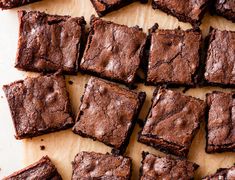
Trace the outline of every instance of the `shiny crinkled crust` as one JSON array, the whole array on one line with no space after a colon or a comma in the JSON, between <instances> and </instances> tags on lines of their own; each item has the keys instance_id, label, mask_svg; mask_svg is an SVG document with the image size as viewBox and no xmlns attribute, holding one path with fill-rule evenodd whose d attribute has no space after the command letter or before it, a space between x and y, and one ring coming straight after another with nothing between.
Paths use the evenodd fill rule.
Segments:
<instances>
[{"instance_id":1,"label":"shiny crinkled crust","mask_svg":"<svg viewBox=\"0 0 235 180\"><path fill-rule=\"evenodd\" d=\"M222 168L218 169L216 173L211 175L205 176L207 177L202 178L202 180L221 180L219 179L224 180L234 180L235 178L235 166L233 166L229 168Z\"/></svg>"},{"instance_id":2,"label":"shiny crinkled crust","mask_svg":"<svg viewBox=\"0 0 235 180\"><path fill-rule=\"evenodd\" d=\"M226 93L215 91L217 92L213 92L206 95L207 99L208 113L208 117L206 127L207 139L206 152L211 153L222 152L231 151L235 151L235 135L234 133L235 129L234 120L235 122L234 116L235 118L235 93Z\"/></svg>"},{"instance_id":3,"label":"shiny crinkled crust","mask_svg":"<svg viewBox=\"0 0 235 180\"><path fill-rule=\"evenodd\" d=\"M162 88L159 88L154 95L151 108L143 129L139 135L138 141L153 147L162 151L182 157L187 157L192 141L198 130L200 126L200 122L204 119L206 106L204 101L193 97L184 95L179 92L174 91Z\"/></svg>"},{"instance_id":4,"label":"shiny crinkled crust","mask_svg":"<svg viewBox=\"0 0 235 180\"><path fill-rule=\"evenodd\" d=\"M39 135L61 130L66 129L74 125L74 121L72 117L72 114L67 91L64 77L59 75L46 75L44 76L40 76L33 78L27 78L21 81L17 81L3 87L5 93L7 98L16 132L16 138L19 139L34 137Z\"/></svg>"},{"instance_id":5,"label":"shiny crinkled crust","mask_svg":"<svg viewBox=\"0 0 235 180\"><path fill-rule=\"evenodd\" d=\"M19 31L18 48L16 60L15 67L21 70L27 71L42 72L55 72L59 70L66 74L76 74L78 71L79 62L82 56L85 36L85 23L84 17L74 17L66 16L50 15L43 12L33 11L25 12L27 11L18 11L19 24Z\"/></svg>"},{"instance_id":6,"label":"shiny crinkled crust","mask_svg":"<svg viewBox=\"0 0 235 180\"><path fill-rule=\"evenodd\" d=\"M105 21L99 18L92 16L91 19L91 27L88 38L87 43L84 54L80 64L80 68L82 72L90 74L107 79L120 82L130 86L133 84L142 61L143 57L146 40L146 34L138 27L128 27L124 25L120 25L109 21Z\"/></svg>"},{"instance_id":7,"label":"shiny crinkled crust","mask_svg":"<svg viewBox=\"0 0 235 180\"><path fill-rule=\"evenodd\" d=\"M137 92L129 90L122 88L115 84L96 78L91 78L88 82L85 89L81 102L80 110L77 117L76 122L73 128L73 132L82 136L92 138L93 140L97 140L105 144L114 148L113 153L118 154L122 154L125 150L137 119L141 108L146 96L144 92Z\"/></svg>"},{"instance_id":8,"label":"shiny crinkled crust","mask_svg":"<svg viewBox=\"0 0 235 180\"><path fill-rule=\"evenodd\" d=\"M233 31L220 30L212 28L211 27L210 33L208 37L208 47L207 54L205 71L204 76L207 84L213 85L217 85L225 87L235 87L235 55L234 57L235 51L235 32Z\"/></svg>"},{"instance_id":9,"label":"shiny crinkled crust","mask_svg":"<svg viewBox=\"0 0 235 180\"><path fill-rule=\"evenodd\" d=\"M37 2L42 0L1 0L0 3L0 8L3 9L9 9L25 5L27 4Z\"/></svg>"},{"instance_id":10,"label":"shiny crinkled crust","mask_svg":"<svg viewBox=\"0 0 235 180\"><path fill-rule=\"evenodd\" d=\"M235 22L235 1L233 0L215 0L214 3L215 12L219 15L220 15L224 17L233 22Z\"/></svg>"},{"instance_id":11,"label":"shiny crinkled crust","mask_svg":"<svg viewBox=\"0 0 235 180\"><path fill-rule=\"evenodd\" d=\"M72 180L98 179L115 180L130 180L131 178L131 165L132 163L130 158L128 157L109 155L111 154L104 154L92 152L81 152L76 155L74 160L72 163L73 168L72 166L73 171L72 176Z\"/></svg>"},{"instance_id":12,"label":"shiny crinkled crust","mask_svg":"<svg viewBox=\"0 0 235 180\"><path fill-rule=\"evenodd\" d=\"M5 180L16 180L25 179L29 180L42 179L61 180L62 180L62 178L60 174L58 172L56 168L53 164L48 156L44 156L38 161L33 164L30 165L25 168L10 175L2 179Z\"/></svg>"}]
</instances>

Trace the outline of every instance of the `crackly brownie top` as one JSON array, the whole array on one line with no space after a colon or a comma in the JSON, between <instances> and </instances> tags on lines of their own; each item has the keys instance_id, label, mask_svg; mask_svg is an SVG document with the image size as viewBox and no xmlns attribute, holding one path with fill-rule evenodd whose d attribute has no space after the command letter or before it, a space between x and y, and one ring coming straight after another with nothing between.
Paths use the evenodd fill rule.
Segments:
<instances>
[{"instance_id":1,"label":"crackly brownie top","mask_svg":"<svg viewBox=\"0 0 235 180\"><path fill-rule=\"evenodd\" d=\"M207 103L210 109L209 110L209 114L207 127L208 129L208 144L211 145L230 145L235 143L235 93L231 93L213 92L214 93L207 94Z\"/></svg>"},{"instance_id":2,"label":"crackly brownie top","mask_svg":"<svg viewBox=\"0 0 235 180\"><path fill-rule=\"evenodd\" d=\"M103 13L114 6L117 6L124 2L126 0L91 0L91 1L94 5L97 11L101 13Z\"/></svg>"},{"instance_id":3,"label":"crackly brownie top","mask_svg":"<svg viewBox=\"0 0 235 180\"><path fill-rule=\"evenodd\" d=\"M186 160L180 159L174 159L170 156L162 157L158 157L152 154L145 154L143 158L141 170L142 171L141 180L160 179L170 180L187 179L193 179L194 175L194 171L199 167L195 164Z\"/></svg>"},{"instance_id":4,"label":"crackly brownie top","mask_svg":"<svg viewBox=\"0 0 235 180\"><path fill-rule=\"evenodd\" d=\"M204 180L231 180L235 179L235 166L233 166L229 168L224 168L218 169L216 173L212 175L207 176L201 179Z\"/></svg>"},{"instance_id":5,"label":"crackly brownie top","mask_svg":"<svg viewBox=\"0 0 235 180\"><path fill-rule=\"evenodd\" d=\"M210 34L209 46L207 54L207 58L205 75L205 79L210 83L218 83L228 85L235 85L235 71L234 73L235 65L235 32L229 31L223 31L215 29L213 29Z\"/></svg>"},{"instance_id":6,"label":"crackly brownie top","mask_svg":"<svg viewBox=\"0 0 235 180\"><path fill-rule=\"evenodd\" d=\"M196 32L192 30L182 31L184 30L177 29L173 30L156 30L156 32L151 33L151 44L148 69L148 74L147 81L155 83L166 83L185 84L189 85L193 83L193 77L199 65L199 51L202 37L200 32Z\"/></svg>"},{"instance_id":7,"label":"crackly brownie top","mask_svg":"<svg viewBox=\"0 0 235 180\"><path fill-rule=\"evenodd\" d=\"M138 27L134 27L130 28L126 26L117 24L110 22L104 21L98 18L93 17L91 21L91 31L89 35L86 49L82 60L80 65L83 70L87 70L101 75L109 78L125 82L126 83L132 83L135 77L137 70L140 66L142 51L144 47L146 39L146 34L141 31Z\"/></svg>"},{"instance_id":8,"label":"crackly brownie top","mask_svg":"<svg viewBox=\"0 0 235 180\"><path fill-rule=\"evenodd\" d=\"M36 2L38 1L42 1L40 0L1 0L0 3L0 8L4 9L8 9L16 7L30 3Z\"/></svg>"},{"instance_id":9,"label":"crackly brownie top","mask_svg":"<svg viewBox=\"0 0 235 180\"><path fill-rule=\"evenodd\" d=\"M69 124L73 124L73 120L70 115L70 109L68 95L66 90L66 86L64 78L62 76L54 75L46 76L39 76L35 78L27 78L23 81L18 81L8 85L3 86L10 108L16 131L16 137L21 138L35 136L39 133L54 130L60 129Z\"/></svg>"},{"instance_id":10,"label":"crackly brownie top","mask_svg":"<svg viewBox=\"0 0 235 180\"><path fill-rule=\"evenodd\" d=\"M62 70L68 73L75 73L78 68L78 62L82 32L82 29L85 24L84 18L73 18L69 16L65 16L49 15L45 13L41 12L32 11L28 12L24 11L19 11L20 28L19 37L18 48L18 52L16 62L16 67L24 70L35 71L53 71Z\"/></svg>"},{"instance_id":11,"label":"crackly brownie top","mask_svg":"<svg viewBox=\"0 0 235 180\"><path fill-rule=\"evenodd\" d=\"M118 149L126 139L127 133L131 126L133 122L133 118L136 114L139 106L138 93L133 92L129 90L122 88L114 84L101 80L97 78L91 78L88 83L85 90L80 109L80 112L78 117L77 122L74 127L74 131L77 132L81 131L83 133L90 136L94 137L98 140L107 144L111 144L113 146Z\"/></svg>"},{"instance_id":12,"label":"crackly brownie top","mask_svg":"<svg viewBox=\"0 0 235 180\"><path fill-rule=\"evenodd\" d=\"M235 1L233 0L216 0L215 5L216 11L220 14L221 14L230 19L233 19L235 22Z\"/></svg>"},{"instance_id":13,"label":"crackly brownie top","mask_svg":"<svg viewBox=\"0 0 235 180\"><path fill-rule=\"evenodd\" d=\"M185 1L179 0L153 0L154 3L162 7L162 8L166 8L170 10L179 15L188 17L194 21L196 21L200 20L201 14L204 7L207 4L208 0L196 0L198 1L192 0L183 0Z\"/></svg>"},{"instance_id":14,"label":"crackly brownie top","mask_svg":"<svg viewBox=\"0 0 235 180\"><path fill-rule=\"evenodd\" d=\"M204 115L205 105L204 101L197 99L193 97L183 95L179 92L174 91L160 88L157 93L153 100L152 108L148 117L145 125L141 134L144 135L156 136L159 138L169 142L174 143L178 145L185 146L190 145L193 137L193 133L198 127L200 122Z\"/></svg>"},{"instance_id":15,"label":"crackly brownie top","mask_svg":"<svg viewBox=\"0 0 235 180\"><path fill-rule=\"evenodd\" d=\"M44 179L62 180L62 179L56 168L51 161L48 156L45 156L42 158L37 162L21 170L14 173L9 176L4 178L4 180L14 180L25 179L29 180Z\"/></svg>"},{"instance_id":16,"label":"crackly brownie top","mask_svg":"<svg viewBox=\"0 0 235 180\"><path fill-rule=\"evenodd\" d=\"M82 152L78 154L77 154L72 164L73 164L73 171L72 178L73 180L78 179L91 179L95 178L95 179L118 180L129 180L131 175L131 162L130 158L125 157L121 156L115 156L107 154L104 154L92 152Z\"/></svg>"}]
</instances>

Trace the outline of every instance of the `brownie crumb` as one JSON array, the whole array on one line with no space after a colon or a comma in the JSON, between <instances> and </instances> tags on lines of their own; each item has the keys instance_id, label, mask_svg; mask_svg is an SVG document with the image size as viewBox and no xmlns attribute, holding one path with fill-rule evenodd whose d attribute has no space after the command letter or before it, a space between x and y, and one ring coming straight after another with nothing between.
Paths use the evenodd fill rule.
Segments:
<instances>
[{"instance_id":1,"label":"brownie crumb","mask_svg":"<svg viewBox=\"0 0 235 180\"><path fill-rule=\"evenodd\" d=\"M44 141L44 139L41 139L41 141Z\"/></svg>"},{"instance_id":2,"label":"brownie crumb","mask_svg":"<svg viewBox=\"0 0 235 180\"><path fill-rule=\"evenodd\" d=\"M43 145L41 145L40 148L41 150L45 150L45 146Z\"/></svg>"},{"instance_id":3,"label":"brownie crumb","mask_svg":"<svg viewBox=\"0 0 235 180\"><path fill-rule=\"evenodd\" d=\"M73 83L73 81L69 80L68 82L71 86Z\"/></svg>"}]
</instances>

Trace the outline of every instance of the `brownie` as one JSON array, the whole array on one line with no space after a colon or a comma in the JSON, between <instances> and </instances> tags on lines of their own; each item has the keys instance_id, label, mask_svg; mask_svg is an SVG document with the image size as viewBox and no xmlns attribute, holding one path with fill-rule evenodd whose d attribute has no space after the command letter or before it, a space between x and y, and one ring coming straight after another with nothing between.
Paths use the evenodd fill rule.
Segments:
<instances>
[{"instance_id":1,"label":"brownie","mask_svg":"<svg viewBox=\"0 0 235 180\"><path fill-rule=\"evenodd\" d=\"M164 30L160 29L152 31L150 35L151 39L151 43L149 56L148 67L147 80L147 84L155 85L159 84L182 85L186 85L191 86L194 84L198 70L200 62L200 56L199 56L202 39L201 32L196 31L191 29L184 31L178 28L174 30Z\"/></svg>"},{"instance_id":2,"label":"brownie","mask_svg":"<svg viewBox=\"0 0 235 180\"><path fill-rule=\"evenodd\" d=\"M76 122L73 128L73 132L80 135L84 137L89 137L93 139L102 142L107 145L113 147L113 154L122 154L125 150L137 119L140 110L145 99L146 94L143 92L137 92L125 89L107 81L92 77L86 85L85 91L83 96L81 100L81 104L79 112L77 117Z\"/></svg>"},{"instance_id":3,"label":"brownie","mask_svg":"<svg viewBox=\"0 0 235 180\"><path fill-rule=\"evenodd\" d=\"M235 22L235 1L233 0L215 0L214 5L215 12L219 15L220 15L232 21L233 22Z\"/></svg>"},{"instance_id":4,"label":"brownie","mask_svg":"<svg viewBox=\"0 0 235 180\"><path fill-rule=\"evenodd\" d=\"M207 56L206 61L205 74L204 74L206 82L211 85L229 86L234 87L235 87L235 75L234 70L235 58L234 53L235 55L235 32L233 31L227 31L225 30L223 31L216 29L211 28L210 34L208 37L208 45Z\"/></svg>"},{"instance_id":5,"label":"brownie","mask_svg":"<svg viewBox=\"0 0 235 180\"><path fill-rule=\"evenodd\" d=\"M207 176L201 179L204 180L231 180L235 179L235 166L233 166L229 168L222 168L218 169L216 173L212 175Z\"/></svg>"},{"instance_id":6,"label":"brownie","mask_svg":"<svg viewBox=\"0 0 235 180\"><path fill-rule=\"evenodd\" d=\"M146 3L149 1L147 0L91 0L91 2L93 5L97 13L100 17L105 15L111 12L119 9L129 4L134 2L139 1L142 3Z\"/></svg>"},{"instance_id":7,"label":"brownie","mask_svg":"<svg viewBox=\"0 0 235 180\"><path fill-rule=\"evenodd\" d=\"M15 67L21 70L39 72L55 72L59 70L67 74L75 74L78 70L79 62L81 58L82 54L84 38L85 34L85 25L86 23L83 17L77 17L73 18L69 16L50 15L43 12L31 11L28 12L24 11L19 11L18 14L20 24L19 27L19 33L18 48Z\"/></svg>"},{"instance_id":8,"label":"brownie","mask_svg":"<svg viewBox=\"0 0 235 180\"><path fill-rule=\"evenodd\" d=\"M204 118L206 106L204 101L190 96L183 95L182 93L162 88L159 88L154 94L152 106L150 109L148 117L142 130L139 135L138 141L153 147L161 151L176 155L182 157L187 157L191 144L196 133L200 125L200 121Z\"/></svg>"},{"instance_id":9,"label":"brownie","mask_svg":"<svg viewBox=\"0 0 235 180\"><path fill-rule=\"evenodd\" d=\"M140 180L149 180L160 179L173 180L186 179L184 180L194 179L194 173L197 169L199 166L196 164L188 161L184 159L174 158L170 156L163 157L159 157L154 155L147 152L143 152L142 155L143 158L140 170Z\"/></svg>"},{"instance_id":10,"label":"brownie","mask_svg":"<svg viewBox=\"0 0 235 180\"><path fill-rule=\"evenodd\" d=\"M61 176L58 172L56 168L51 161L48 156L44 156L38 161L21 170L14 173L2 179L5 180L12 180L27 179L29 180L34 179L55 180L62 180Z\"/></svg>"},{"instance_id":11,"label":"brownie","mask_svg":"<svg viewBox=\"0 0 235 180\"><path fill-rule=\"evenodd\" d=\"M89 179L97 179L114 180L112 179L119 180L130 180L131 178L131 159L128 157L118 156L114 155L97 153L93 152L81 152L76 155L74 160L72 163L73 168L72 166L73 171L72 176L72 180Z\"/></svg>"},{"instance_id":12,"label":"brownie","mask_svg":"<svg viewBox=\"0 0 235 180\"><path fill-rule=\"evenodd\" d=\"M3 89L6 95L10 109L16 133L16 139L28 138L68 128L74 125L74 121L72 117L68 94L66 90L66 86L64 77L56 74L54 75L40 76L33 78L27 78L24 80L14 82L8 85L3 86Z\"/></svg>"},{"instance_id":13,"label":"brownie","mask_svg":"<svg viewBox=\"0 0 235 180\"><path fill-rule=\"evenodd\" d=\"M0 8L3 9L9 9L25 5L27 4L37 2L42 0L1 0L0 3Z\"/></svg>"},{"instance_id":14,"label":"brownie","mask_svg":"<svg viewBox=\"0 0 235 180\"><path fill-rule=\"evenodd\" d=\"M138 27L133 27L131 28L124 25L119 25L112 22L102 20L102 19L92 16L91 21L91 28L89 33L88 40L84 54L80 64L80 67L83 72L91 73L91 74L111 80L121 82L130 86L134 82L135 78L143 57L146 40L146 34Z\"/></svg>"},{"instance_id":15,"label":"brownie","mask_svg":"<svg viewBox=\"0 0 235 180\"><path fill-rule=\"evenodd\" d=\"M217 92L213 92L206 95L207 99L207 103L209 111L208 116L206 129L207 135L207 141L206 152L211 153L229 151L235 151L235 93L226 93L215 91Z\"/></svg>"},{"instance_id":16,"label":"brownie","mask_svg":"<svg viewBox=\"0 0 235 180\"><path fill-rule=\"evenodd\" d=\"M152 3L153 9L159 9L165 12L166 13L176 17L179 20L183 22L187 22L193 24L191 25L196 26L198 27L201 23L201 21L209 5L209 0L202 0L198 1L192 0L183 0L185 1L179 0L153 0Z\"/></svg>"}]
</instances>

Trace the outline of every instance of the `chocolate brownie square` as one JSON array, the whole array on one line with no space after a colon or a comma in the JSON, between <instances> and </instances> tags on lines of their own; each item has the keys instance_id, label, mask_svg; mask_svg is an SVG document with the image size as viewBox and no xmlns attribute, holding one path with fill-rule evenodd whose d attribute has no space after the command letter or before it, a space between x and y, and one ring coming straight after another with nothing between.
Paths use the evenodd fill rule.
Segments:
<instances>
[{"instance_id":1,"label":"chocolate brownie square","mask_svg":"<svg viewBox=\"0 0 235 180\"><path fill-rule=\"evenodd\" d=\"M5 180L10 180L29 179L42 179L47 180L45 179L56 180L62 180L61 176L58 172L56 168L53 164L48 156L44 156L38 161L21 170L14 173L2 179Z\"/></svg>"},{"instance_id":2,"label":"chocolate brownie square","mask_svg":"<svg viewBox=\"0 0 235 180\"><path fill-rule=\"evenodd\" d=\"M81 58L82 54L83 44L85 33L85 25L86 23L83 17L77 17L73 18L69 16L50 15L43 12L32 11L28 12L24 11L19 11L18 14L20 24L19 27L19 31L18 50L17 54L15 67L21 70L29 71L42 72L55 72L60 70L67 74L75 74L78 70L79 62Z\"/></svg>"},{"instance_id":3,"label":"chocolate brownie square","mask_svg":"<svg viewBox=\"0 0 235 180\"><path fill-rule=\"evenodd\" d=\"M9 105L16 133L16 139L28 138L68 128L74 125L74 121L71 115L71 111L68 94L66 88L64 77L57 75L48 75L46 76L40 76L33 78L27 78L24 80L14 82L8 85L3 86L3 89L6 95Z\"/></svg>"},{"instance_id":4,"label":"chocolate brownie square","mask_svg":"<svg viewBox=\"0 0 235 180\"><path fill-rule=\"evenodd\" d=\"M42 0L1 0L0 3L0 8L3 9L9 9L25 5L27 4L37 2Z\"/></svg>"},{"instance_id":5,"label":"chocolate brownie square","mask_svg":"<svg viewBox=\"0 0 235 180\"><path fill-rule=\"evenodd\" d=\"M209 6L209 0L202 0L198 1L192 0L183 0L185 1L179 0L153 0L152 3L153 9L159 9L170 15L174 16L180 20L180 21L185 22L191 23L194 26L199 26L208 6Z\"/></svg>"},{"instance_id":6,"label":"chocolate brownie square","mask_svg":"<svg viewBox=\"0 0 235 180\"><path fill-rule=\"evenodd\" d=\"M134 81L138 70L141 63L142 58L146 41L146 34L138 27L134 27L130 28L126 26L117 24L107 21L103 21L102 19L92 16L91 21L91 27L86 48L84 54L84 56L81 61L80 67L83 72L87 72L97 76L116 81L124 83L130 86Z\"/></svg>"},{"instance_id":7,"label":"chocolate brownie square","mask_svg":"<svg viewBox=\"0 0 235 180\"><path fill-rule=\"evenodd\" d=\"M134 2L139 1L142 3L146 3L149 1L147 0L91 0L91 2L93 5L97 13L100 17L105 15L111 12L119 9L125 6Z\"/></svg>"},{"instance_id":8,"label":"chocolate brownie square","mask_svg":"<svg viewBox=\"0 0 235 180\"><path fill-rule=\"evenodd\" d=\"M147 84L155 85L159 84L180 85L185 85L192 86L195 81L199 66L200 58L199 54L202 40L202 36L200 32L193 30L187 30L185 31L178 28L174 30L169 30L153 29L150 35L151 39L151 43L149 57L147 77Z\"/></svg>"},{"instance_id":9,"label":"chocolate brownie square","mask_svg":"<svg viewBox=\"0 0 235 180\"><path fill-rule=\"evenodd\" d=\"M215 0L214 3L215 11L217 14L222 16L234 22L235 22L235 1L233 0Z\"/></svg>"},{"instance_id":10,"label":"chocolate brownie square","mask_svg":"<svg viewBox=\"0 0 235 180\"><path fill-rule=\"evenodd\" d=\"M84 137L89 137L93 139L93 140L97 140L105 144L114 148L112 152L115 154L122 154L125 150L137 119L146 95L144 92L137 92L128 90L117 85L97 78L92 77L87 84L81 102L80 110L77 117L76 122L73 128L73 132L80 135Z\"/></svg>"},{"instance_id":11,"label":"chocolate brownie square","mask_svg":"<svg viewBox=\"0 0 235 180\"><path fill-rule=\"evenodd\" d=\"M97 153L93 152L81 152L76 155L74 160L72 163L73 168L72 166L73 171L72 176L72 180L84 179L105 179L110 180L114 179L121 180L130 180L131 178L131 159L128 157L118 156L114 155Z\"/></svg>"},{"instance_id":12,"label":"chocolate brownie square","mask_svg":"<svg viewBox=\"0 0 235 180\"><path fill-rule=\"evenodd\" d=\"M208 37L208 46L206 63L205 74L204 74L206 82L211 85L229 86L234 87L235 85L235 74L234 70L235 60L235 32L233 31L227 31L225 30L223 31L216 29L211 28L210 34Z\"/></svg>"},{"instance_id":13,"label":"chocolate brownie square","mask_svg":"<svg viewBox=\"0 0 235 180\"><path fill-rule=\"evenodd\" d=\"M162 88L160 88L154 95L152 102L152 106L144 126L142 130L139 135L139 142L146 144L162 151L182 157L187 157L191 144L196 133L200 125L200 121L204 119L206 105L204 101L190 96L183 95L182 93Z\"/></svg>"},{"instance_id":14,"label":"chocolate brownie square","mask_svg":"<svg viewBox=\"0 0 235 180\"><path fill-rule=\"evenodd\" d=\"M216 173L212 175L207 176L201 179L204 180L234 180L235 178L235 166L233 166L229 168L222 168L218 169Z\"/></svg>"},{"instance_id":15,"label":"chocolate brownie square","mask_svg":"<svg viewBox=\"0 0 235 180\"><path fill-rule=\"evenodd\" d=\"M143 152L142 155L143 158L140 170L140 180L147 180L162 179L173 180L186 179L184 180L194 179L194 174L197 169L199 166L196 164L188 161L184 159L174 158L170 156L163 157L159 157L154 155L147 152Z\"/></svg>"},{"instance_id":16,"label":"chocolate brownie square","mask_svg":"<svg viewBox=\"0 0 235 180\"><path fill-rule=\"evenodd\" d=\"M211 153L229 151L235 151L235 118L235 93L226 93L220 92L216 91L218 92L213 92L206 95L207 99L207 103L209 111L208 116L206 129L207 135L207 141L206 152Z\"/></svg>"}]
</instances>

